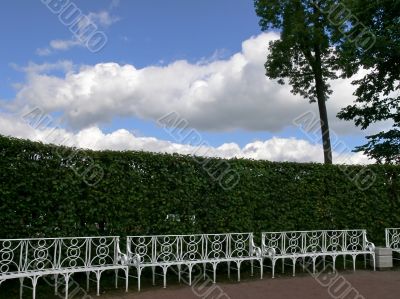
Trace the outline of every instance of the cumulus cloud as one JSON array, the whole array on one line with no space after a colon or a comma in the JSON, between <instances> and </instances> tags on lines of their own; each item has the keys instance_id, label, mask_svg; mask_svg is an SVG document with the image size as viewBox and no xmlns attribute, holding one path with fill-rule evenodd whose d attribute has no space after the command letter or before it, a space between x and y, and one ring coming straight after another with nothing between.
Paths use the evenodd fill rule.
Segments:
<instances>
[{"instance_id":1,"label":"cumulus cloud","mask_svg":"<svg viewBox=\"0 0 400 299\"><path fill-rule=\"evenodd\" d=\"M237 143L226 143L216 147L210 146L205 139L198 143L198 146L163 140L152 137L140 137L124 129L117 130L110 133L104 133L97 127L91 127L83 129L75 133L70 132L62 128L56 126L48 127L42 117L40 121L31 121L20 116L18 117L4 114L0 114L0 134L50 143L69 146L99 150L140 150L165 153L177 153L210 157L233 158L247 158L259 160L280 161L309 162L323 162L323 157L320 145L313 145L307 141L293 138L279 138L275 137L264 141L255 141L248 144L241 148ZM370 162L366 157L359 153L352 153L339 151L333 151L334 162L342 164L365 164Z\"/></svg>"},{"instance_id":2,"label":"cumulus cloud","mask_svg":"<svg viewBox=\"0 0 400 299\"><path fill-rule=\"evenodd\" d=\"M252 37L243 42L241 51L226 59L214 58L208 61L203 59L197 63L190 63L184 60L176 61L164 66L150 66L139 69L132 65L121 65L114 63L105 63L83 66L77 71L68 73L62 77L40 74L29 77L25 85L19 90L14 101L16 106L39 106L50 112L60 111L75 130L106 123L117 116L135 117L150 120L155 120L168 112L175 111L190 122L191 126L199 130L224 131L239 129L278 132L288 126L292 126L293 119L306 111L318 111L316 104L309 104L307 100L290 93L290 86L282 86L266 77L264 66L269 42L278 38L276 33L271 32ZM327 105L333 130L342 133L359 132L352 123L336 120L336 114L340 108L352 103L354 89L349 80L337 80L332 83L334 93Z\"/></svg>"},{"instance_id":3,"label":"cumulus cloud","mask_svg":"<svg viewBox=\"0 0 400 299\"><path fill-rule=\"evenodd\" d=\"M203 58L195 64L184 60L175 61L167 65L137 68L133 65L122 65L114 63L101 63L94 65L77 66L66 60L52 64L32 64L18 69L27 73L26 82L19 85L15 98L7 102L8 114L0 114L0 133L20 137L54 143L62 142L47 139L50 128L33 129L22 123L10 118L12 112L24 113L37 106L46 113L56 113L65 121L63 129L51 130L61 139L70 141L67 145L93 149L142 150L160 152L204 155L228 158L238 157L276 161L323 162L323 156L321 146L317 144L318 138L305 138L309 141L293 138L274 138L252 142L242 147L235 143L227 143L214 147L206 144L199 148L186 144L178 140L172 142L149 137L140 137L126 130L119 130L106 134L98 128L117 117L131 117L155 121L171 112L178 114L193 128L199 131L217 131L221 132L238 129L253 131L267 131L275 133L294 125L295 120L306 112L311 111L318 118L318 109L316 104L309 104L307 100L290 93L290 86L282 86L265 77L264 63L266 58L268 43L279 36L274 33L262 33L243 42L241 51L226 59L218 52L208 59ZM351 103L354 99L352 93L354 89L349 80L337 80L332 83L334 93L327 105L330 116L332 136L360 132L353 124L337 120L335 116L339 109ZM361 153L350 153L350 148L336 147L334 142L333 158L336 163L361 164L369 162ZM59 70L65 72L60 76Z\"/></svg>"}]
</instances>

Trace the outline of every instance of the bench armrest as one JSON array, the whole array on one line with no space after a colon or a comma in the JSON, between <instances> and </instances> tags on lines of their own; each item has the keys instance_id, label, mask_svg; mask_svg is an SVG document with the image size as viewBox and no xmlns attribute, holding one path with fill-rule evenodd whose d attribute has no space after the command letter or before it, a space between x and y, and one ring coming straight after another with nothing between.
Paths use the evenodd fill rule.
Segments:
<instances>
[{"instance_id":1,"label":"bench armrest","mask_svg":"<svg viewBox=\"0 0 400 299\"><path fill-rule=\"evenodd\" d=\"M122 265L127 265L128 263L128 256L126 254L122 253L121 249L120 251L119 242L117 245L117 263L121 264Z\"/></svg>"},{"instance_id":2,"label":"bench armrest","mask_svg":"<svg viewBox=\"0 0 400 299\"><path fill-rule=\"evenodd\" d=\"M122 265L128 265L128 259L127 255L122 253L118 253L118 257L117 262Z\"/></svg>"},{"instance_id":3,"label":"bench armrest","mask_svg":"<svg viewBox=\"0 0 400 299\"><path fill-rule=\"evenodd\" d=\"M128 246L127 253L127 261L129 265L138 266L140 264L141 258L139 254L136 254L131 251L129 247Z\"/></svg>"},{"instance_id":4,"label":"bench armrest","mask_svg":"<svg viewBox=\"0 0 400 299\"><path fill-rule=\"evenodd\" d=\"M262 240L262 249L261 251L263 256L267 256L271 258L276 255L276 250L274 248L270 247L268 248L265 243L263 238Z\"/></svg>"},{"instance_id":5,"label":"bench armrest","mask_svg":"<svg viewBox=\"0 0 400 299\"><path fill-rule=\"evenodd\" d=\"M266 255L270 257L272 257L276 255L276 250L273 248L268 248L266 252Z\"/></svg>"},{"instance_id":6,"label":"bench armrest","mask_svg":"<svg viewBox=\"0 0 400 299\"><path fill-rule=\"evenodd\" d=\"M262 257L262 252L260 247L254 246L253 247L253 254L257 257Z\"/></svg>"},{"instance_id":7,"label":"bench armrest","mask_svg":"<svg viewBox=\"0 0 400 299\"><path fill-rule=\"evenodd\" d=\"M131 253L128 257L128 263L129 265L138 266L140 264L141 258L139 254L135 254Z\"/></svg>"},{"instance_id":8,"label":"bench armrest","mask_svg":"<svg viewBox=\"0 0 400 299\"><path fill-rule=\"evenodd\" d=\"M375 247L374 243L370 242L367 240L366 243L366 249L371 252L374 252L375 251Z\"/></svg>"},{"instance_id":9,"label":"bench armrest","mask_svg":"<svg viewBox=\"0 0 400 299\"><path fill-rule=\"evenodd\" d=\"M256 246L255 242L253 241L255 240L251 240L252 253L257 257L261 257L262 256L262 252L260 247Z\"/></svg>"}]
</instances>

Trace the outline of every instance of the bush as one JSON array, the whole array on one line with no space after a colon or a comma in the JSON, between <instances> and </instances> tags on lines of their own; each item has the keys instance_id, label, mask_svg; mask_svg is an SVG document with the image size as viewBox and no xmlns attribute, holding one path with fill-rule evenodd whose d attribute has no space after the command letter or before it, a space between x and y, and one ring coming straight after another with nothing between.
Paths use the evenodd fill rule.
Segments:
<instances>
[{"instance_id":1,"label":"bush","mask_svg":"<svg viewBox=\"0 0 400 299\"><path fill-rule=\"evenodd\" d=\"M384 243L384 227L400 226L399 166L387 165L351 166L324 165L313 163L293 163L258 161L242 159L220 160L178 155L159 154L135 151L124 152L79 150L0 136L0 238L45 237L67 236L144 234L238 232L253 231L258 239L261 231L280 231L287 230L364 228L368 230L369 238L379 244ZM222 188L219 181L214 179L204 167L204 163L218 165L221 161L229 163L230 168L240 175L239 183L230 189ZM375 177L373 184L366 189L356 187L373 172Z\"/></svg>"}]
</instances>

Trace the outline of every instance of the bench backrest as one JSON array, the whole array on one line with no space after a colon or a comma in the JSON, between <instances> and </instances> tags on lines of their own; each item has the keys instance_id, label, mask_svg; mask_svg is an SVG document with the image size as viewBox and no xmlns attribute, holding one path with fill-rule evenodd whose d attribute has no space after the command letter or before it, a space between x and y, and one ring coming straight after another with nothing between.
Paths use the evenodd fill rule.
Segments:
<instances>
[{"instance_id":1,"label":"bench backrest","mask_svg":"<svg viewBox=\"0 0 400 299\"><path fill-rule=\"evenodd\" d=\"M385 231L386 247L398 251L400 251L400 228L386 228Z\"/></svg>"},{"instance_id":2,"label":"bench backrest","mask_svg":"<svg viewBox=\"0 0 400 299\"><path fill-rule=\"evenodd\" d=\"M57 239L0 239L0 274L6 274L40 270L49 270L57 268Z\"/></svg>"},{"instance_id":3,"label":"bench backrest","mask_svg":"<svg viewBox=\"0 0 400 299\"><path fill-rule=\"evenodd\" d=\"M13 273L17 272L22 271L23 267L21 264L21 260L24 255L24 246L23 241L17 240L0 240L0 275L6 273Z\"/></svg>"},{"instance_id":4,"label":"bench backrest","mask_svg":"<svg viewBox=\"0 0 400 299\"><path fill-rule=\"evenodd\" d=\"M6 274L30 271L50 270L71 268L114 265L118 263L118 237L80 237L75 238L41 238L19 239L0 239L0 274Z\"/></svg>"},{"instance_id":5,"label":"bench backrest","mask_svg":"<svg viewBox=\"0 0 400 299\"><path fill-rule=\"evenodd\" d=\"M59 267L64 268L73 267L82 267L105 266L114 265L118 263L119 237L113 236L111 237L98 237L66 238L58 239L58 257Z\"/></svg>"},{"instance_id":6,"label":"bench backrest","mask_svg":"<svg viewBox=\"0 0 400 299\"><path fill-rule=\"evenodd\" d=\"M129 255L139 255L141 264L164 262L193 261L219 259L234 257L244 257L253 255L253 233L229 233L227 234L204 234L182 235L166 235L144 236L129 236L127 239L127 250Z\"/></svg>"},{"instance_id":7,"label":"bench backrest","mask_svg":"<svg viewBox=\"0 0 400 299\"><path fill-rule=\"evenodd\" d=\"M232 257L239 257L237 258L245 257L254 256L255 252L254 253L255 247L253 233L233 233L231 234L230 235L230 245L229 243L230 252L229 256Z\"/></svg>"},{"instance_id":8,"label":"bench backrest","mask_svg":"<svg viewBox=\"0 0 400 299\"><path fill-rule=\"evenodd\" d=\"M266 255L272 248L276 255L313 253L322 252L333 252L356 251L364 251L366 248L366 230L317 230L313 231L297 231L275 232L262 232L262 250Z\"/></svg>"},{"instance_id":9,"label":"bench backrest","mask_svg":"<svg viewBox=\"0 0 400 299\"><path fill-rule=\"evenodd\" d=\"M365 251L367 247L367 243L366 230L347 230L345 234L345 241L344 246L346 251L355 251L353 252L361 251Z\"/></svg>"}]
</instances>

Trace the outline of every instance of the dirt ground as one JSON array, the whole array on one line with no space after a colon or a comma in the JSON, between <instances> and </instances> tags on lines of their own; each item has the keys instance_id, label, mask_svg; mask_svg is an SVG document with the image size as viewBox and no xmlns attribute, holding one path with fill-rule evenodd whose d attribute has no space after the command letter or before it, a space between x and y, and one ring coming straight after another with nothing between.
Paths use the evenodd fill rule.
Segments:
<instances>
[{"instance_id":1,"label":"dirt ground","mask_svg":"<svg viewBox=\"0 0 400 299\"><path fill-rule=\"evenodd\" d=\"M120 291L113 294L103 294L100 298L107 299L199 299L257 299L261 298L278 299L304 298L309 299L339 298L348 299L400 299L400 271L376 271L378 272L357 270L356 272L345 272L334 274L322 274L314 278L310 275L306 275L298 277L284 277L273 279L266 277L261 280L254 279L238 283L218 283L214 285L210 284L204 287L204 281L200 280L194 283L192 287L181 285L174 285L165 289L161 287L152 287L143 291L138 293L132 284L129 293L124 293Z\"/></svg>"}]
</instances>

